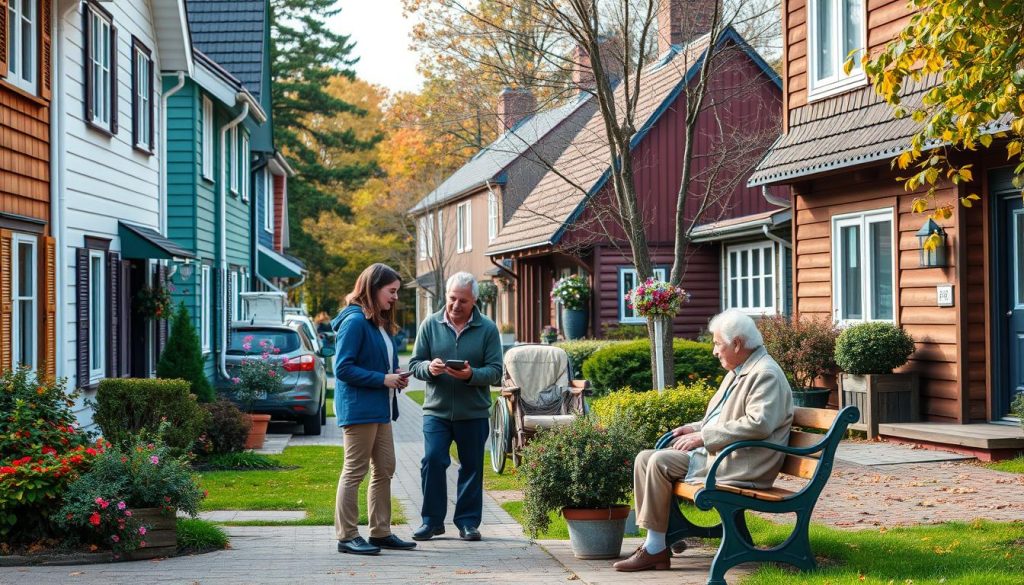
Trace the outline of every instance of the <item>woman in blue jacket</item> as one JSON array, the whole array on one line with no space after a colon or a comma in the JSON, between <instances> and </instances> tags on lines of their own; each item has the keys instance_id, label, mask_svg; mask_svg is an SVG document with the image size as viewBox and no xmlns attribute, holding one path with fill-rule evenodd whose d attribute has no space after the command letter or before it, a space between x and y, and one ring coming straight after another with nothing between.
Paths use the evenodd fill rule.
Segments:
<instances>
[{"instance_id":1,"label":"woman in blue jacket","mask_svg":"<svg viewBox=\"0 0 1024 585\"><path fill-rule=\"evenodd\" d=\"M337 334L335 364L336 381L334 407L344 438L344 464L337 491L335 525L339 552L376 555L383 548L401 550L413 549L417 544L401 540L391 532L391 479L395 471L395 453L391 422L398 417L396 393L408 385L408 373L399 373L397 355L391 336L399 329L395 322L395 308L401 283L398 273L386 265L378 263L366 268L359 276L352 291L346 298L347 305L331 323ZM371 476L368 492L369 543L358 532L358 489L369 468Z\"/></svg>"}]
</instances>

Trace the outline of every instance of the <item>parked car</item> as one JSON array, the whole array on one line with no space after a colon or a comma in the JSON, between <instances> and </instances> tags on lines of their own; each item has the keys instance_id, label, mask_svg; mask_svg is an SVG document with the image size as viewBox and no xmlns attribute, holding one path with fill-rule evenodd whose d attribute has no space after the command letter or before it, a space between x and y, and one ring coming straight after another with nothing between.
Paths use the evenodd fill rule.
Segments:
<instances>
[{"instance_id":1,"label":"parked car","mask_svg":"<svg viewBox=\"0 0 1024 585\"><path fill-rule=\"evenodd\" d=\"M253 412L296 421L302 423L306 435L319 435L326 420L327 376L322 358L333 355L334 348L319 350L300 323L241 323L233 325L226 355L228 374L247 357L252 358L254 352L243 349L246 338L252 335L251 348L259 348L262 341L266 340L281 351L269 358L279 362L285 374L282 381L285 389L281 393L258 400L253 405ZM233 401L238 402L229 386L221 389Z\"/></svg>"},{"instance_id":2,"label":"parked car","mask_svg":"<svg viewBox=\"0 0 1024 585\"><path fill-rule=\"evenodd\" d=\"M301 325L304 332L314 343L315 350L319 352L322 348L322 344L319 337L316 332L316 329L311 319L307 316L295 313L289 313L287 308L284 319L285 323L296 323Z\"/></svg>"}]
</instances>

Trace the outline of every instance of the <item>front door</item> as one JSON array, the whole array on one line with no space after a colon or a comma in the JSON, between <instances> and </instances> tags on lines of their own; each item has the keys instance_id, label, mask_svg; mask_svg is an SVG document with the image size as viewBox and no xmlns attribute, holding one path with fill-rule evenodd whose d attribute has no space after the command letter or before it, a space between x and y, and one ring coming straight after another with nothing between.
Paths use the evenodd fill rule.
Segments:
<instances>
[{"instance_id":1,"label":"front door","mask_svg":"<svg viewBox=\"0 0 1024 585\"><path fill-rule=\"evenodd\" d=\"M996 380L1001 381L995 387L995 419L1010 414L1010 405L1016 395L1024 392L1024 210L1020 190L1014 189L1009 192L998 193L994 195L996 211L995 220L996 230L994 247L999 274L996 299L995 313L998 335L995 346L997 354L996 362L998 370Z\"/></svg>"}]
</instances>

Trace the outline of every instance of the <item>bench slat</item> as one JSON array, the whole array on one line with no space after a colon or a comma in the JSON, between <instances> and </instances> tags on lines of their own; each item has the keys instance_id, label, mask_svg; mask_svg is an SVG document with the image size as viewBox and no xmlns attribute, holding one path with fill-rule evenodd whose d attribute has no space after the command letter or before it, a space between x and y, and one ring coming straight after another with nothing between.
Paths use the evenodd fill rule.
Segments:
<instances>
[{"instance_id":1,"label":"bench slat","mask_svg":"<svg viewBox=\"0 0 1024 585\"><path fill-rule=\"evenodd\" d=\"M732 492L760 500L769 501L780 501L791 496L795 493L785 489L776 487L765 489L742 488L727 485L717 484L714 489L718 490ZM693 501L696 492L704 487L702 484L690 484L682 482L676 482L674 486L674 494L682 498Z\"/></svg>"},{"instance_id":2,"label":"bench slat","mask_svg":"<svg viewBox=\"0 0 1024 585\"><path fill-rule=\"evenodd\" d=\"M815 445L823 439L824 435L803 432L801 431L793 430L790 432L789 445L790 447L801 448L809 447ZM820 456L820 452L810 456L817 459Z\"/></svg>"},{"instance_id":3,"label":"bench slat","mask_svg":"<svg viewBox=\"0 0 1024 585\"><path fill-rule=\"evenodd\" d=\"M819 461L810 458L787 455L779 472L792 476L800 477L805 479L809 479L813 476Z\"/></svg>"},{"instance_id":4,"label":"bench slat","mask_svg":"<svg viewBox=\"0 0 1024 585\"><path fill-rule=\"evenodd\" d=\"M799 407L794 408L794 415L793 426L826 430L830 428L838 415L839 411L826 409L822 409Z\"/></svg>"}]
</instances>

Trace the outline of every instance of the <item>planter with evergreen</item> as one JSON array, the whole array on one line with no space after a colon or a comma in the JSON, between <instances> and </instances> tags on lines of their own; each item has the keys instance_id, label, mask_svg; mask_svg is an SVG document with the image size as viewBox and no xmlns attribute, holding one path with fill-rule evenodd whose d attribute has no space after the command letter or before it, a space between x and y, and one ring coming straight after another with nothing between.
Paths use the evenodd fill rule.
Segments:
<instances>
[{"instance_id":1,"label":"planter with evergreen","mask_svg":"<svg viewBox=\"0 0 1024 585\"><path fill-rule=\"evenodd\" d=\"M919 377L913 373L894 374L893 370L906 364L915 349L914 339L901 328L889 322L868 322L851 326L840 334L836 343L836 363L842 372L839 377L840 407L850 404L857 406L861 413L861 421L849 427L866 431L869 439L878 436L878 425L884 423L913 422L919 420Z\"/></svg>"}]
</instances>

